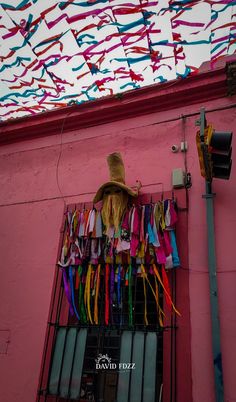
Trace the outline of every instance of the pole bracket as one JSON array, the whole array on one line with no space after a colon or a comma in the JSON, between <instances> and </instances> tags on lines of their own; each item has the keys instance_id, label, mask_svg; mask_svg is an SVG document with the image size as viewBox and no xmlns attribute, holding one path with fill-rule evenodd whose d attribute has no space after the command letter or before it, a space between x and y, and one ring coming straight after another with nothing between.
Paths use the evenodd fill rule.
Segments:
<instances>
[{"instance_id":1,"label":"pole bracket","mask_svg":"<svg viewBox=\"0 0 236 402\"><path fill-rule=\"evenodd\" d=\"M216 195L216 193L213 193L209 194L203 194L202 197L204 199L211 199L215 197Z\"/></svg>"}]
</instances>

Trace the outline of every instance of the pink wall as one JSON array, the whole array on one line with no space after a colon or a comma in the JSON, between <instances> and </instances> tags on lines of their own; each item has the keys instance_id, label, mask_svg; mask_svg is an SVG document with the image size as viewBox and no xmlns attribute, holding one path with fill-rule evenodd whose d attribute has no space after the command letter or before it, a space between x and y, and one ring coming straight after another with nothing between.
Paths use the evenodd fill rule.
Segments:
<instances>
[{"instance_id":1,"label":"pink wall","mask_svg":"<svg viewBox=\"0 0 236 402\"><path fill-rule=\"evenodd\" d=\"M236 97L219 99L141 116L88 128L65 132L61 139L60 134L3 145L0 149L0 216L1 224L0 239L2 271L0 286L1 301L0 308L0 330L10 330L10 342L7 354L0 354L0 378L1 400L5 402L33 402L36 394L46 327L64 204L61 193L66 203L90 201L97 187L109 177L105 159L110 152L118 150L122 153L126 168L126 182L132 186L138 178L145 185L163 181L165 191L171 190L171 172L173 168L184 167L184 153L171 153L171 145L180 143L185 134L189 148L186 154L188 169L191 173L193 184L189 192L188 238L185 244L189 249L189 280L191 327L192 390L193 402L213 402L214 398L208 278L207 270L206 222L204 201L201 196L204 191L204 181L200 176L195 140L195 117L188 117L184 128L182 120L155 124L184 114L198 112L203 105L209 109L232 105ZM236 196L236 167L234 162L230 182L215 181L214 188L217 195L215 201L216 235L220 313L223 363L225 387L225 402L236 401L236 389L234 368L236 359L236 324L235 315L236 307L235 286L234 229L236 217L234 203ZM221 112L209 112L206 117L219 130L236 130L236 109L229 109ZM145 192L160 192L160 186L144 187ZM183 396L176 402L191 402ZM177 356L181 362L181 353Z\"/></svg>"}]
</instances>

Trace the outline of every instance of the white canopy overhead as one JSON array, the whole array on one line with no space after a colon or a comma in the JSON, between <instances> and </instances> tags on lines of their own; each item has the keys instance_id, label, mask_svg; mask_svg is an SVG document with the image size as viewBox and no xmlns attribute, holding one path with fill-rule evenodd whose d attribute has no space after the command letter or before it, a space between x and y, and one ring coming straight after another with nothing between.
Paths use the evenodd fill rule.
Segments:
<instances>
[{"instance_id":1,"label":"white canopy overhead","mask_svg":"<svg viewBox=\"0 0 236 402\"><path fill-rule=\"evenodd\" d=\"M236 2L231 0L183 1L151 0L90 0L86 1L72 0L63 1L49 0L7 0L0 3L0 118L3 120L41 112L57 107L62 107L72 103L79 103L156 83L187 76L191 73L196 73L203 62L210 61L213 69L216 61L222 57L236 52Z\"/></svg>"}]
</instances>

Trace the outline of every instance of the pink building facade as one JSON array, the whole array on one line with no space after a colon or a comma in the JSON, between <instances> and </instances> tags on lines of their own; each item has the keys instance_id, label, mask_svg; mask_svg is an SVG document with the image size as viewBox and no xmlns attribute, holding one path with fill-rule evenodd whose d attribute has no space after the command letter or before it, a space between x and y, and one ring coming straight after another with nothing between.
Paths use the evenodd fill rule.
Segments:
<instances>
[{"instance_id":1,"label":"pink building facade","mask_svg":"<svg viewBox=\"0 0 236 402\"><path fill-rule=\"evenodd\" d=\"M186 191L175 189L175 195L180 201L184 216L179 233L179 245L181 249L182 265L177 271L177 303L182 315L177 321L176 382L175 397L165 390L164 401L191 402L215 402L208 271L205 200L201 197L205 190L204 180L200 175L199 163L195 138L197 129L195 122L199 117L200 108L205 107L207 120L219 131L236 131L236 97L232 92L228 97L230 83L226 67L222 65L212 71L206 71L187 79L130 92L120 97L107 98L78 107L74 106L38 115L33 118L24 118L0 124L0 173L1 193L0 197L1 247L2 274L0 283L1 295L0 322L0 378L1 400L5 402L31 402L36 400L46 330L59 244L61 226L65 204L90 202L97 189L108 178L106 155L117 150L122 154L126 169L126 182L133 186L136 180L141 180L143 193L160 192L163 184L164 194L172 190L172 171L178 167L191 173L192 187ZM224 380L225 402L234 402L236 398L236 389L234 368L236 359L235 280L234 236L236 187L236 169L233 163L230 181L214 180L213 187L215 198L215 219L221 344ZM181 141L187 141L187 152L172 153L172 145L180 145ZM233 150L236 146L234 132L233 139Z\"/></svg>"}]
</instances>

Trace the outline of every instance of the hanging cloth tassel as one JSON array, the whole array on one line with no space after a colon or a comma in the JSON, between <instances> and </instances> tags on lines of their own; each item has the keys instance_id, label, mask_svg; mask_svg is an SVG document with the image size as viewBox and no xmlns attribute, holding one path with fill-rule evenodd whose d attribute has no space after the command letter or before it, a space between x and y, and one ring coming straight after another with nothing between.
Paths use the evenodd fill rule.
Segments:
<instances>
[{"instance_id":1,"label":"hanging cloth tassel","mask_svg":"<svg viewBox=\"0 0 236 402\"><path fill-rule=\"evenodd\" d=\"M175 313L181 316L179 312L175 307L173 302L171 298L169 283L168 278L165 271L164 267L162 266L163 283L162 281L156 266L153 263L153 266L154 272L162 287L163 287L166 303L167 301L167 305L175 311ZM164 270L164 275L163 273Z\"/></svg>"},{"instance_id":2,"label":"hanging cloth tassel","mask_svg":"<svg viewBox=\"0 0 236 402\"><path fill-rule=\"evenodd\" d=\"M79 288L80 281L79 270L79 266L78 268L75 272L75 289L78 290Z\"/></svg>"},{"instance_id":3,"label":"hanging cloth tassel","mask_svg":"<svg viewBox=\"0 0 236 402\"><path fill-rule=\"evenodd\" d=\"M121 309L120 311L121 307L121 266L119 263L118 267L117 280L117 304L119 311L119 324L121 324Z\"/></svg>"},{"instance_id":4,"label":"hanging cloth tassel","mask_svg":"<svg viewBox=\"0 0 236 402\"><path fill-rule=\"evenodd\" d=\"M105 324L108 325L109 323L109 264L106 264L105 269Z\"/></svg>"},{"instance_id":5,"label":"hanging cloth tassel","mask_svg":"<svg viewBox=\"0 0 236 402\"><path fill-rule=\"evenodd\" d=\"M158 300L157 307L157 312L159 320L159 323L162 328L164 326L163 321L164 313L159 304L159 295L158 284L156 276L154 277L155 283L155 288L156 300Z\"/></svg>"},{"instance_id":6,"label":"hanging cloth tassel","mask_svg":"<svg viewBox=\"0 0 236 402\"><path fill-rule=\"evenodd\" d=\"M99 264L97 268L96 277L96 288L95 293L94 310L94 323L98 325L98 299L100 284L100 275L101 265Z\"/></svg>"},{"instance_id":7,"label":"hanging cloth tassel","mask_svg":"<svg viewBox=\"0 0 236 402\"><path fill-rule=\"evenodd\" d=\"M114 268L112 264L110 274L110 312L111 324L113 324L113 318L112 314L113 308L112 310L113 304L113 299L114 287L115 277Z\"/></svg>"},{"instance_id":8,"label":"hanging cloth tassel","mask_svg":"<svg viewBox=\"0 0 236 402\"><path fill-rule=\"evenodd\" d=\"M78 274L80 278L79 285L79 310L81 319L81 323L86 324L87 322L86 312L84 304L84 299L82 277L82 266L79 266L78 269Z\"/></svg>"},{"instance_id":9,"label":"hanging cloth tassel","mask_svg":"<svg viewBox=\"0 0 236 402\"><path fill-rule=\"evenodd\" d=\"M64 289L69 305L70 314L73 316L74 315L74 311L73 306L71 300L71 295L68 282L66 272L64 268L63 270L63 279Z\"/></svg>"},{"instance_id":10,"label":"hanging cloth tassel","mask_svg":"<svg viewBox=\"0 0 236 402\"><path fill-rule=\"evenodd\" d=\"M155 292L149 280L143 264L141 264L141 271L142 275L146 280L154 296L156 302L156 306L157 310L159 309L163 315L163 316L165 315L159 304L158 294L157 296L156 291L155 289Z\"/></svg>"},{"instance_id":11,"label":"hanging cloth tassel","mask_svg":"<svg viewBox=\"0 0 236 402\"><path fill-rule=\"evenodd\" d=\"M91 280L92 266L93 265L89 264L86 279L85 290L84 297L85 307L87 311L87 315L89 320L92 325L93 323L93 322L91 314L90 297L91 291L90 286L91 288Z\"/></svg>"},{"instance_id":12,"label":"hanging cloth tassel","mask_svg":"<svg viewBox=\"0 0 236 402\"><path fill-rule=\"evenodd\" d=\"M132 267L130 263L128 270L128 294L129 312L129 326L132 326L133 324L133 314L132 297Z\"/></svg>"},{"instance_id":13,"label":"hanging cloth tassel","mask_svg":"<svg viewBox=\"0 0 236 402\"><path fill-rule=\"evenodd\" d=\"M73 273L73 269L71 265L69 268L69 276L71 292L71 298L74 311L76 316L79 321L80 319L80 317L75 304L74 293L74 288Z\"/></svg>"}]
</instances>

